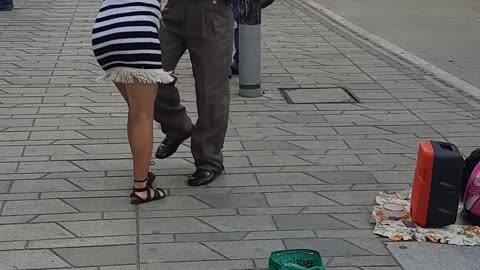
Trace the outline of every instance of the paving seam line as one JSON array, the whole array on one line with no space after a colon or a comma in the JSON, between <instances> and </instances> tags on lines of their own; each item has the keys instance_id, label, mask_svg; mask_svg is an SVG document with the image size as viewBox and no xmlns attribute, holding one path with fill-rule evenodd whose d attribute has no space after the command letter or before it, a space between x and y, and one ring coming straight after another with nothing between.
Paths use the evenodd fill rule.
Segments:
<instances>
[{"instance_id":1,"label":"paving seam line","mask_svg":"<svg viewBox=\"0 0 480 270\"><path fill-rule=\"evenodd\" d=\"M434 76L435 79L447 85L457 89L474 97L480 100L480 89L439 68L432 64L386 40L352 23L316 2L315 0L297 0L319 12L326 17L363 40L365 40L395 56L406 62L416 66L429 75Z\"/></svg>"}]
</instances>

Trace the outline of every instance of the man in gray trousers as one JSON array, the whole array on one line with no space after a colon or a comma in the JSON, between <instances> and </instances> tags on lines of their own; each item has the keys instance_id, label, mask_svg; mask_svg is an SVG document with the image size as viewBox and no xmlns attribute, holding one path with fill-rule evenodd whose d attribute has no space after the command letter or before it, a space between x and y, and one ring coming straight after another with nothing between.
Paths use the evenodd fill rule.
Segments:
<instances>
[{"instance_id":1,"label":"man in gray trousers","mask_svg":"<svg viewBox=\"0 0 480 270\"><path fill-rule=\"evenodd\" d=\"M222 150L227 128L229 112L229 75L233 45L233 18L231 4L231 0L169 0L162 12L163 16L160 37L163 67L168 71L174 71L180 59L187 49L189 51L195 82L198 116L198 122L194 125L186 113L186 109L180 103L180 98L178 90L175 86L175 82L169 85L160 85L155 105L155 120L159 123L166 136L156 152L156 157L160 159L166 158L174 154L180 145L191 136L191 148L197 170L191 176L188 181L189 186L206 185L216 179L224 171Z\"/></svg>"}]
</instances>

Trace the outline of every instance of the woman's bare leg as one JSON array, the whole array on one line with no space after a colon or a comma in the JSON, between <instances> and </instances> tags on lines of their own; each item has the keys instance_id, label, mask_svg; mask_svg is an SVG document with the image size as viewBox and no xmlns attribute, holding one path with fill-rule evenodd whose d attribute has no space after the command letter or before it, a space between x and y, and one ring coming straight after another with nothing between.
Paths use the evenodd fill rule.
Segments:
<instances>
[{"instance_id":1,"label":"woman's bare leg","mask_svg":"<svg viewBox=\"0 0 480 270\"><path fill-rule=\"evenodd\" d=\"M133 159L134 180L140 181L146 179L148 174L151 160L153 143L153 122L154 104L158 87L156 84L147 84L135 83L133 84L125 84L126 93L128 100L129 107L128 118L128 136ZM148 184L145 182L134 182L134 188L143 188ZM147 195L145 191L136 194L145 199Z\"/></svg>"}]
</instances>

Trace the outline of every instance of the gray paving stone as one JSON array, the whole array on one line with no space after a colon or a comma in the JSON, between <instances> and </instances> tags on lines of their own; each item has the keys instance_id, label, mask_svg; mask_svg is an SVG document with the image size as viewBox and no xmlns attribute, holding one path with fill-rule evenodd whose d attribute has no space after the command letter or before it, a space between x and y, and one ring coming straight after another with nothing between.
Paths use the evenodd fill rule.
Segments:
<instances>
[{"instance_id":1,"label":"gray paving stone","mask_svg":"<svg viewBox=\"0 0 480 270\"><path fill-rule=\"evenodd\" d=\"M372 172L372 173L377 180L381 183L405 183L412 184L413 182L414 171L379 171L377 172Z\"/></svg>"},{"instance_id":2,"label":"gray paving stone","mask_svg":"<svg viewBox=\"0 0 480 270\"><path fill-rule=\"evenodd\" d=\"M262 207L267 206L266 200L264 194L217 194L205 195L200 195L194 196L201 201L215 208L228 208L251 207Z\"/></svg>"},{"instance_id":3,"label":"gray paving stone","mask_svg":"<svg viewBox=\"0 0 480 270\"><path fill-rule=\"evenodd\" d=\"M238 210L241 216L242 215L263 215L282 214L295 214L299 213L302 209L304 207L275 207L273 208L239 208Z\"/></svg>"},{"instance_id":4,"label":"gray paving stone","mask_svg":"<svg viewBox=\"0 0 480 270\"><path fill-rule=\"evenodd\" d=\"M107 219L105 220L112 219L135 219L136 217L136 213L134 212L107 212L103 213L103 219Z\"/></svg>"},{"instance_id":5,"label":"gray paving stone","mask_svg":"<svg viewBox=\"0 0 480 270\"><path fill-rule=\"evenodd\" d=\"M0 224L13 224L22 223L26 223L33 219L36 216L32 215L23 215L21 216L0 216Z\"/></svg>"},{"instance_id":6,"label":"gray paving stone","mask_svg":"<svg viewBox=\"0 0 480 270\"><path fill-rule=\"evenodd\" d=\"M78 211L60 200L56 199L50 199L48 200L35 200L13 201L9 201L5 203L2 213L4 215L21 215L40 214L63 213L68 213L76 212Z\"/></svg>"},{"instance_id":7,"label":"gray paving stone","mask_svg":"<svg viewBox=\"0 0 480 270\"><path fill-rule=\"evenodd\" d=\"M339 213L331 214L330 216L342 221L359 229L373 229L374 225L369 222L371 213L363 212L361 213Z\"/></svg>"},{"instance_id":8,"label":"gray paving stone","mask_svg":"<svg viewBox=\"0 0 480 270\"><path fill-rule=\"evenodd\" d=\"M47 192L68 191L76 191L81 190L67 181L62 179L42 179L40 180L17 180L13 182L10 192L13 193L18 193L41 192ZM1 182L0 185L1 187Z\"/></svg>"},{"instance_id":9,"label":"gray paving stone","mask_svg":"<svg viewBox=\"0 0 480 270\"><path fill-rule=\"evenodd\" d=\"M54 249L54 252L60 256L69 263L75 267L94 266L107 266L116 265L135 264L137 260L136 255L136 249L135 245L124 245L122 246L87 247Z\"/></svg>"},{"instance_id":10,"label":"gray paving stone","mask_svg":"<svg viewBox=\"0 0 480 270\"><path fill-rule=\"evenodd\" d=\"M304 173L261 173L257 175L258 180L261 185L286 185L301 184L299 185L308 184L324 184L324 182L311 176Z\"/></svg>"},{"instance_id":11,"label":"gray paving stone","mask_svg":"<svg viewBox=\"0 0 480 270\"><path fill-rule=\"evenodd\" d=\"M86 137L82 135L75 131L33 131L30 136L30 140L40 140L59 139L85 139Z\"/></svg>"},{"instance_id":12,"label":"gray paving stone","mask_svg":"<svg viewBox=\"0 0 480 270\"><path fill-rule=\"evenodd\" d=\"M377 267L362 267L363 270L403 270L399 267L393 266L381 266Z\"/></svg>"},{"instance_id":13,"label":"gray paving stone","mask_svg":"<svg viewBox=\"0 0 480 270\"><path fill-rule=\"evenodd\" d=\"M380 239L372 238L348 238L350 239L345 239L349 242L354 244L359 247L364 249L375 255L386 256L390 255L390 254L385 246L384 241L383 243Z\"/></svg>"},{"instance_id":14,"label":"gray paving stone","mask_svg":"<svg viewBox=\"0 0 480 270\"><path fill-rule=\"evenodd\" d=\"M34 240L45 239L50 239L65 238L74 237L73 235L58 225L51 223L45 223L41 224L26 224L4 225L0 226L0 238L3 241Z\"/></svg>"},{"instance_id":15,"label":"gray paving stone","mask_svg":"<svg viewBox=\"0 0 480 270\"><path fill-rule=\"evenodd\" d=\"M363 183L376 183L376 180L370 172L310 172L309 174L326 182L330 184L342 184Z\"/></svg>"},{"instance_id":16,"label":"gray paving stone","mask_svg":"<svg viewBox=\"0 0 480 270\"><path fill-rule=\"evenodd\" d=\"M251 165L247 157L230 157L226 156L225 158L224 156L224 166L227 167L233 168L240 167L250 167ZM192 161L193 163L193 158Z\"/></svg>"},{"instance_id":17,"label":"gray paving stone","mask_svg":"<svg viewBox=\"0 0 480 270\"><path fill-rule=\"evenodd\" d=\"M83 189L84 190L109 190L126 189L130 189L132 185L131 177L104 177L100 180L97 178L69 178L70 182Z\"/></svg>"},{"instance_id":18,"label":"gray paving stone","mask_svg":"<svg viewBox=\"0 0 480 270\"><path fill-rule=\"evenodd\" d=\"M82 198L80 199L66 199L65 201L77 209L82 212L93 212L114 211L132 211L136 208L132 205L130 205L128 198Z\"/></svg>"},{"instance_id":19,"label":"gray paving stone","mask_svg":"<svg viewBox=\"0 0 480 270\"><path fill-rule=\"evenodd\" d=\"M399 263L402 269L410 269L414 270L423 269L434 269L436 265L440 265L446 269L456 269L460 270L475 269L478 264L478 256L479 246L467 248L463 246L445 245L436 245L430 246L429 243L404 243L388 243L387 246L388 249Z\"/></svg>"},{"instance_id":20,"label":"gray paving stone","mask_svg":"<svg viewBox=\"0 0 480 270\"><path fill-rule=\"evenodd\" d=\"M297 135L313 135L317 136L324 135L335 135L337 134L333 128L331 127L296 127L289 130L289 131Z\"/></svg>"},{"instance_id":21,"label":"gray paving stone","mask_svg":"<svg viewBox=\"0 0 480 270\"><path fill-rule=\"evenodd\" d=\"M155 270L159 269L180 270L202 270L206 269L213 270L227 270L250 269L254 269L253 261L249 260L227 260L229 261L222 260L217 261L209 261L187 262L159 263L147 264L141 265L141 270ZM110 270L109 268L104 270ZM123 270L122 268L118 270Z\"/></svg>"},{"instance_id":22,"label":"gray paving stone","mask_svg":"<svg viewBox=\"0 0 480 270\"><path fill-rule=\"evenodd\" d=\"M282 250L285 248L281 240L251 240L249 241L232 241L212 242L208 242L204 243L205 245L226 257L229 259L240 259L263 258L268 258L272 251L278 250Z\"/></svg>"},{"instance_id":23,"label":"gray paving stone","mask_svg":"<svg viewBox=\"0 0 480 270\"><path fill-rule=\"evenodd\" d=\"M120 138L127 138L127 134L126 130L122 129L107 129L103 130L78 130L79 133L89 138L96 139L109 138L107 139Z\"/></svg>"},{"instance_id":24,"label":"gray paving stone","mask_svg":"<svg viewBox=\"0 0 480 270\"><path fill-rule=\"evenodd\" d=\"M97 154L107 153L114 154L126 153L130 153L130 149L128 144L95 144L91 143L93 144L80 145L76 145L74 146L92 155Z\"/></svg>"},{"instance_id":25,"label":"gray paving stone","mask_svg":"<svg viewBox=\"0 0 480 270\"><path fill-rule=\"evenodd\" d=\"M361 230L357 229L347 229L343 230L343 229L338 230L332 229L327 229L325 230L316 230L317 237L320 238L346 238L351 239L351 238L355 239L359 238L363 239L368 238L372 238L376 239L379 237L374 234L373 233L371 229L365 229Z\"/></svg>"},{"instance_id":26,"label":"gray paving stone","mask_svg":"<svg viewBox=\"0 0 480 270\"><path fill-rule=\"evenodd\" d=\"M30 270L37 269L52 268L69 267L69 265L59 257L52 252L48 250L24 250L20 251L0 251L0 268L5 270L16 269L21 269Z\"/></svg>"},{"instance_id":27,"label":"gray paving stone","mask_svg":"<svg viewBox=\"0 0 480 270\"><path fill-rule=\"evenodd\" d=\"M304 248L316 250L323 256L332 256L336 257L343 256L347 256L352 257L356 256L369 255L367 251L360 248L344 240L340 239L288 239L284 241L287 248L290 249ZM343 266L342 264L338 266Z\"/></svg>"},{"instance_id":28,"label":"gray paving stone","mask_svg":"<svg viewBox=\"0 0 480 270\"><path fill-rule=\"evenodd\" d=\"M175 237L175 241L178 242L199 242L222 241L229 241L242 240L248 232L223 232L221 233L196 233L180 234L176 234Z\"/></svg>"},{"instance_id":29,"label":"gray paving stone","mask_svg":"<svg viewBox=\"0 0 480 270\"><path fill-rule=\"evenodd\" d=\"M405 190L411 188L411 185L407 184L357 184L352 187L352 190L359 190L363 191L376 190L384 190L388 191L399 190Z\"/></svg>"},{"instance_id":30,"label":"gray paving stone","mask_svg":"<svg viewBox=\"0 0 480 270\"><path fill-rule=\"evenodd\" d=\"M135 220L100 220L96 221L82 221L60 222L60 224L71 232L80 237L108 236L123 235L132 235L136 233L136 224Z\"/></svg>"},{"instance_id":31,"label":"gray paving stone","mask_svg":"<svg viewBox=\"0 0 480 270\"><path fill-rule=\"evenodd\" d=\"M391 256L350 256L348 257L336 257L330 262L329 266L371 266L396 266L397 264Z\"/></svg>"},{"instance_id":32,"label":"gray paving stone","mask_svg":"<svg viewBox=\"0 0 480 270\"><path fill-rule=\"evenodd\" d=\"M279 239L291 239L300 238L298 239L308 238L308 239L316 237L314 232L310 230L297 230L295 231L282 231L264 232L266 231L258 232L251 232L243 239L248 240Z\"/></svg>"},{"instance_id":33,"label":"gray paving stone","mask_svg":"<svg viewBox=\"0 0 480 270\"><path fill-rule=\"evenodd\" d=\"M215 181L208 185L211 187L227 187L248 186L257 186L258 184L257 180L254 174L222 174L222 175L218 177Z\"/></svg>"},{"instance_id":34,"label":"gray paving stone","mask_svg":"<svg viewBox=\"0 0 480 270\"><path fill-rule=\"evenodd\" d=\"M176 238L173 234L163 234L159 235L140 235L139 240L140 243L145 244L158 243L162 243L175 242Z\"/></svg>"},{"instance_id":35,"label":"gray paving stone","mask_svg":"<svg viewBox=\"0 0 480 270\"><path fill-rule=\"evenodd\" d=\"M382 139L377 139L375 140L346 140L347 144L353 149L373 148L377 148L381 149L386 148L400 148L405 147L402 145L388 140Z\"/></svg>"},{"instance_id":36,"label":"gray paving stone","mask_svg":"<svg viewBox=\"0 0 480 270\"><path fill-rule=\"evenodd\" d=\"M311 192L283 192L281 193L266 193L265 195L270 206L278 207L289 206L321 206L332 205L336 205L338 204L318 194Z\"/></svg>"},{"instance_id":37,"label":"gray paving stone","mask_svg":"<svg viewBox=\"0 0 480 270\"><path fill-rule=\"evenodd\" d=\"M327 121L320 115L280 115L275 117L286 122L293 123L307 123L318 122L322 123Z\"/></svg>"},{"instance_id":38,"label":"gray paving stone","mask_svg":"<svg viewBox=\"0 0 480 270\"><path fill-rule=\"evenodd\" d=\"M251 156L249 158L253 166L292 166L307 165L311 165L313 164L302 159L292 156Z\"/></svg>"},{"instance_id":39,"label":"gray paving stone","mask_svg":"<svg viewBox=\"0 0 480 270\"><path fill-rule=\"evenodd\" d=\"M213 251L207 247L199 243L192 242L190 243L172 243L150 244L144 244L140 245L140 261L143 263L170 262L204 261L205 260L220 260L225 259L217 253Z\"/></svg>"},{"instance_id":40,"label":"gray paving stone","mask_svg":"<svg viewBox=\"0 0 480 270\"><path fill-rule=\"evenodd\" d=\"M9 191L11 184L11 182L9 181L1 181L0 184L0 193L7 193Z\"/></svg>"},{"instance_id":41,"label":"gray paving stone","mask_svg":"<svg viewBox=\"0 0 480 270\"><path fill-rule=\"evenodd\" d=\"M386 130L375 127L369 126L365 126L367 127L336 127L335 129L338 133L343 135L344 134L348 135L355 134L392 134L392 132L386 131Z\"/></svg>"},{"instance_id":42,"label":"gray paving stone","mask_svg":"<svg viewBox=\"0 0 480 270\"><path fill-rule=\"evenodd\" d=\"M44 162L22 162L19 164L17 172L20 173L32 173L53 172L72 172L81 171L83 170L67 161L46 161Z\"/></svg>"},{"instance_id":43,"label":"gray paving stone","mask_svg":"<svg viewBox=\"0 0 480 270\"><path fill-rule=\"evenodd\" d=\"M53 155L63 155L67 154L71 155L86 154L72 146L68 145L48 145L46 146L26 146L25 149L24 155L27 156L32 156Z\"/></svg>"},{"instance_id":44,"label":"gray paving stone","mask_svg":"<svg viewBox=\"0 0 480 270\"><path fill-rule=\"evenodd\" d=\"M291 141L292 144L302 147L302 148L311 150L314 149L324 150L329 149L348 149L348 147L343 140L323 140L321 141Z\"/></svg>"},{"instance_id":45,"label":"gray paving stone","mask_svg":"<svg viewBox=\"0 0 480 270\"><path fill-rule=\"evenodd\" d=\"M2 244L0 247L0 251L6 251L19 250L23 250L27 244L27 241L14 241L10 242L2 242Z\"/></svg>"},{"instance_id":46,"label":"gray paving stone","mask_svg":"<svg viewBox=\"0 0 480 270\"><path fill-rule=\"evenodd\" d=\"M265 186L245 187L236 187L231 190L230 193L255 193L274 192L289 192L293 190L288 185L284 185L282 186Z\"/></svg>"},{"instance_id":47,"label":"gray paving stone","mask_svg":"<svg viewBox=\"0 0 480 270\"><path fill-rule=\"evenodd\" d=\"M340 192L318 192L323 196L330 199L343 205L370 205L375 202L375 198L378 192L374 191L344 191Z\"/></svg>"},{"instance_id":48,"label":"gray paving stone","mask_svg":"<svg viewBox=\"0 0 480 270\"><path fill-rule=\"evenodd\" d=\"M63 126L61 127L70 126L78 126L87 125L89 124L77 118L56 118L54 119L35 119L35 126L44 127L50 127Z\"/></svg>"},{"instance_id":49,"label":"gray paving stone","mask_svg":"<svg viewBox=\"0 0 480 270\"><path fill-rule=\"evenodd\" d=\"M18 164L16 163L0 163L0 171L3 173L14 173L16 171Z\"/></svg>"},{"instance_id":50,"label":"gray paving stone","mask_svg":"<svg viewBox=\"0 0 480 270\"><path fill-rule=\"evenodd\" d=\"M0 141L19 141L27 140L28 136L29 136L29 132L2 132L0 135Z\"/></svg>"},{"instance_id":51,"label":"gray paving stone","mask_svg":"<svg viewBox=\"0 0 480 270\"><path fill-rule=\"evenodd\" d=\"M242 143L246 151L247 150L294 150L303 149L299 147L284 141L244 141Z\"/></svg>"},{"instance_id":52,"label":"gray paving stone","mask_svg":"<svg viewBox=\"0 0 480 270\"><path fill-rule=\"evenodd\" d=\"M303 214L299 215L275 215L274 218L277 225L280 230L296 230L319 229L327 229L331 228L340 229L350 229L353 227L349 225L324 214Z\"/></svg>"},{"instance_id":53,"label":"gray paving stone","mask_svg":"<svg viewBox=\"0 0 480 270\"><path fill-rule=\"evenodd\" d=\"M32 220L31 219L32 224L33 222L37 223L48 222L72 221L93 220L98 220L102 219L102 213L75 213L73 214L62 214L42 215L38 216Z\"/></svg>"},{"instance_id":54,"label":"gray paving stone","mask_svg":"<svg viewBox=\"0 0 480 270\"><path fill-rule=\"evenodd\" d=\"M101 198L118 197L122 197L127 198L130 193L126 190L108 190L106 191L77 191L61 192L57 192L41 193L40 198L43 199L47 199L56 198L60 199L79 198Z\"/></svg>"},{"instance_id":55,"label":"gray paving stone","mask_svg":"<svg viewBox=\"0 0 480 270\"><path fill-rule=\"evenodd\" d=\"M204 209L211 208L209 205L201 201L190 196L170 196L162 200L162 203L152 204L148 204L140 205L139 208L141 211L156 210L179 210L186 209L184 210L200 209ZM208 196L214 196L213 194ZM219 207L222 208L224 207Z\"/></svg>"},{"instance_id":56,"label":"gray paving stone","mask_svg":"<svg viewBox=\"0 0 480 270\"><path fill-rule=\"evenodd\" d=\"M39 195L38 193L25 193L21 194L0 194L0 201L10 201L36 199L40 196Z\"/></svg>"},{"instance_id":57,"label":"gray paving stone","mask_svg":"<svg viewBox=\"0 0 480 270\"><path fill-rule=\"evenodd\" d=\"M300 155L301 158L309 161L319 165L336 165L334 166L343 165L359 165L363 163L361 161L357 156L353 155Z\"/></svg>"},{"instance_id":58,"label":"gray paving stone","mask_svg":"<svg viewBox=\"0 0 480 270\"><path fill-rule=\"evenodd\" d=\"M276 230L275 224L271 216L265 216L242 216L224 217L226 216L218 217L203 217L199 218L199 219L222 232L227 232L250 231L267 231Z\"/></svg>"},{"instance_id":59,"label":"gray paving stone","mask_svg":"<svg viewBox=\"0 0 480 270\"><path fill-rule=\"evenodd\" d=\"M369 212L366 207L362 206L308 206L310 207L306 207L300 212L302 213L309 214L316 213L323 214L344 213L354 213Z\"/></svg>"},{"instance_id":60,"label":"gray paving stone","mask_svg":"<svg viewBox=\"0 0 480 270\"><path fill-rule=\"evenodd\" d=\"M218 231L214 228L197 219L189 217L180 217L176 218L171 218L141 219L139 222L139 229L141 234L150 234L173 233L201 233L216 232Z\"/></svg>"},{"instance_id":61,"label":"gray paving stone","mask_svg":"<svg viewBox=\"0 0 480 270\"><path fill-rule=\"evenodd\" d=\"M276 128L265 128L261 127L263 128L238 128L236 129L240 137L241 136L265 136L280 135L282 136L287 135L285 136L292 135L292 134L286 131ZM269 123L267 122L259 122L260 123ZM257 122L255 122L255 123L259 123Z\"/></svg>"},{"instance_id":62,"label":"gray paving stone","mask_svg":"<svg viewBox=\"0 0 480 270\"><path fill-rule=\"evenodd\" d=\"M132 170L132 161L125 159L121 159L119 160L92 160L74 161L73 163L87 171L101 171L124 170ZM192 164L183 159L170 158L172 159L165 160L155 166L160 169L171 169L176 168L174 169L185 168L191 168Z\"/></svg>"},{"instance_id":63,"label":"gray paving stone","mask_svg":"<svg viewBox=\"0 0 480 270\"><path fill-rule=\"evenodd\" d=\"M39 240L29 241L28 246L29 249L46 249L59 248L82 247L107 246L124 245L129 245L136 244L136 236L115 236L113 237L105 237L83 238L60 239L48 240Z\"/></svg>"},{"instance_id":64,"label":"gray paving stone","mask_svg":"<svg viewBox=\"0 0 480 270\"><path fill-rule=\"evenodd\" d=\"M401 164L414 164L416 163L415 159L409 158L403 155L393 154L384 154L380 155L359 155L359 158L367 165L377 165L392 164L396 165Z\"/></svg>"},{"instance_id":65,"label":"gray paving stone","mask_svg":"<svg viewBox=\"0 0 480 270\"><path fill-rule=\"evenodd\" d=\"M335 191L348 190L352 189L353 185L352 184L334 185L328 184L324 184L322 185L294 185L293 184L292 189L297 192L307 192L328 191Z\"/></svg>"},{"instance_id":66,"label":"gray paving stone","mask_svg":"<svg viewBox=\"0 0 480 270\"><path fill-rule=\"evenodd\" d=\"M24 147L20 146L4 146L0 147L0 152L1 152L3 157L12 156L21 156L23 151Z\"/></svg>"},{"instance_id":67,"label":"gray paving stone","mask_svg":"<svg viewBox=\"0 0 480 270\"><path fill-rule=\"evenodd\" d=\"M236 210L231 208L225 209L212 208L210 209L200 209L170 210L148 211L139 211L139 218L154 218L159 217L157 218L176 217L190 217L213 216L227 216L236 215Z\"/></svg>"}]
</instances>

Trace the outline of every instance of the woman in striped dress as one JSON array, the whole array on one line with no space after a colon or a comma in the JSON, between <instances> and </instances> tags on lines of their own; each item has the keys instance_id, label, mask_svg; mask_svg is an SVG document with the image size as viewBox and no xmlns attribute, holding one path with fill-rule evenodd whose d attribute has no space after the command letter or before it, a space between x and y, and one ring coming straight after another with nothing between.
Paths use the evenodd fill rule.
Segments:
<instances>
[{"instance_id":1,"label":"woman in striped dress","mask_svg":"<svg viewBox=\"0 0 480 270\"><path fill-rule=\"evenodd\" d=\"M152 184L156 176L149 171L150 162L152 153L153 135L153 113L158 84L165 84L173 82L174 78L162 68L162 59L158 34L161 20L161 9L159 0L104 0L93 27L92 42L94 54L99 64L105 72L104 79L112 80L124 98L129 108L127 129L133 160L133 171L134 185L130 200L133 205L161 199L168 195L161 189L154 188Z\"/></svg>"}]
</instances>

